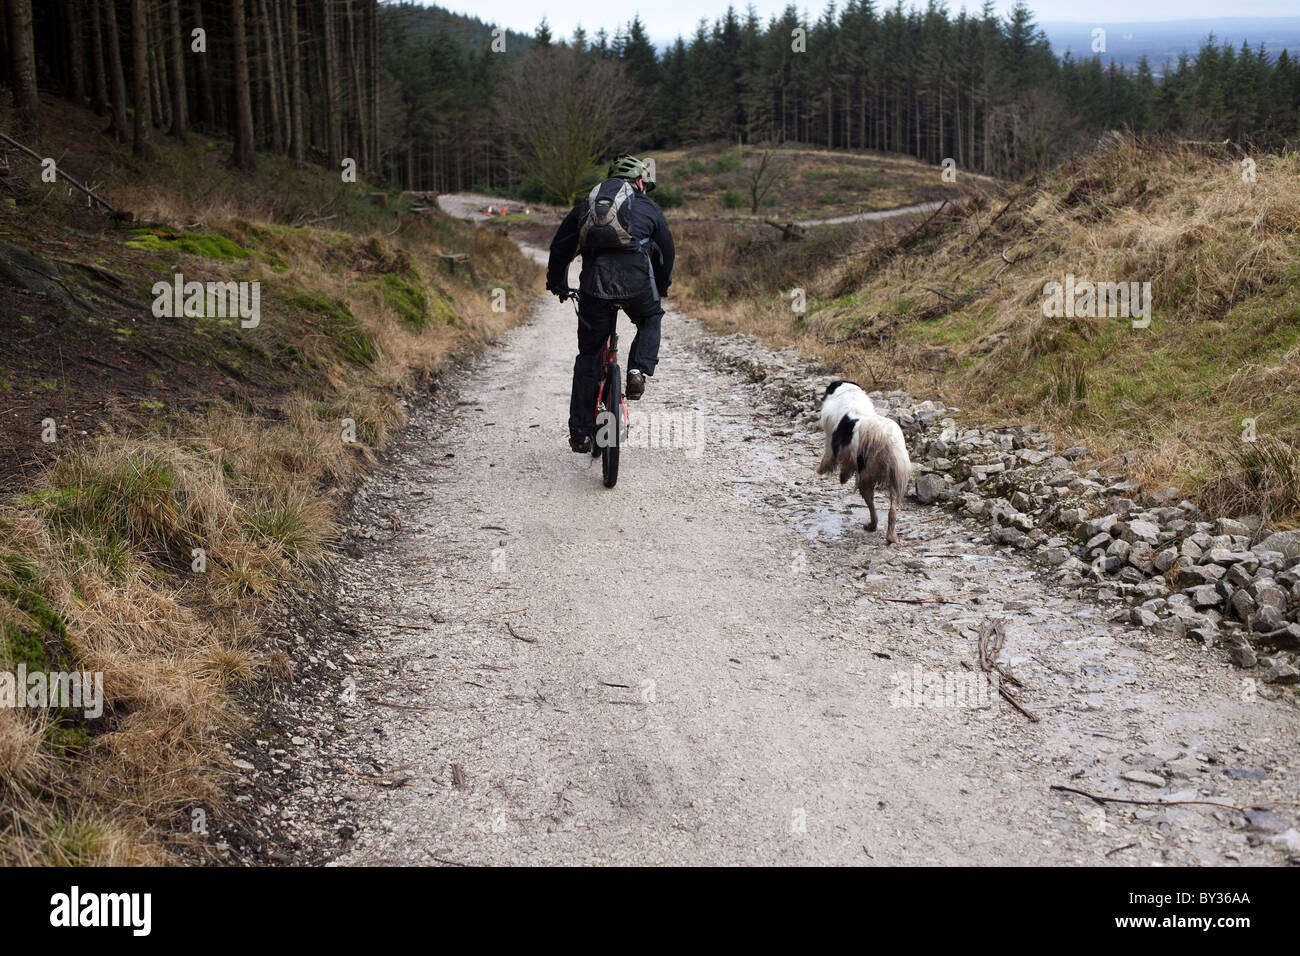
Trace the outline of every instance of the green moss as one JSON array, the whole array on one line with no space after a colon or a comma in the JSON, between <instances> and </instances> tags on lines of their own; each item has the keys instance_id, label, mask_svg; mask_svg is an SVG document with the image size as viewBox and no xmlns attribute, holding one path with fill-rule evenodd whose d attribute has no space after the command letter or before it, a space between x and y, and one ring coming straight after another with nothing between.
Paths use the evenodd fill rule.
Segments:
<instances>
[{"instance_id":1,"label":"green moss","mask_svg":"<svg viewBox=\"0 0 1300 956\"><path fill-rule=\"evenodd\" d=\"M347 360L357 365L370 365L376 357L375 345L346 304L323 293L311 291L297 291L288 297L287 304L296 311L314 318L320 330L336 343Z\"/></svg>"},{"instance_id":2,"label":"green moss","mask_svg":"<svg viewBox=\"0 0 1300 956\"><path fill-rule=\"evenodd\" d=\"M51 746L66 753L70 751L79 753L89 750L93 743L93 737L84 727L76 725L67 725L60 723L50 724L45 733L45 737Z\"/></svg>"},{"instance_id":3,"label":"green moss","mask_svg":"<svg viewBox=\"0 0 1300 956\"><path fill-rule=\"evenodd\" d=\"M461 319L449 300L437 292L433 292L431 300L433 313L438 320L450 326L456 326L461 323Z\"/></svg>"},{"instance_id":4,"label":"green moss","mask_svg":"<svg viewBox=\"0 0 1300 956\"><path fill-rule=\"evenodd\" d=\"M136 229L131 231L132 238L125 243L127 247L141 250L181 252L206 258L229 261L247 259L250 254L248 250L220 235L188 233L174 233L158 230Z\"/></svg>"},{"instance_id":5,"label":"green moss","mask_svg":"<svg viewBox=\"0 0 1300 956\"><path fill-rule=\"evenodd\" d=\"M385 303L394 308L405 325L414 330L422 330L428 327L430 315L428 297L419 282L391 273L383 275L378 282L379 291Z\"/></svg>"},{"instance_id":6,"label":"green moss","mask_svg":"<svg viewBox=\"0 0 1300 956\"><path fill-rule=\"evenodd\" d=\"M50 379L29 379L22 383L22 387L29 391L39 392L44 391L57 391L62 388L62 384L58 381Z\"/></svg>"},{"instance_id":7,"label":"green moss","mask_svg":"<svg viewBox=\"0 0 1300 956\"><path fill-rule=\"evenodd\" d=\"M68 635L65 622L51 607L39 586L35 567L27 560L15 555L0 555L0 597L18 613L5 616L2 627L3 638L0 642L0 664L10 671L22 663L29 671L72 670L67 641Z\"/></svg>"}]
</instances>

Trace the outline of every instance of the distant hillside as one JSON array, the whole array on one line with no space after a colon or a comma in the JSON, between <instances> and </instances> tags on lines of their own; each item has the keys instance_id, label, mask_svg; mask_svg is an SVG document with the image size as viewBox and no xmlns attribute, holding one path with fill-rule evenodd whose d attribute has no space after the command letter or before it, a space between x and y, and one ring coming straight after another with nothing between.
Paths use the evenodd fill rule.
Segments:
<instances>
[{"instance_id":1,"label":"distant hillside","mask_svg":"<svg viewBox=\"0 0 1300 956\"><path fill-rule=\"evenodd\" d=\"M1211 34L1219 47L1226 44L1238 49L1244 43L1257 50L1262 43L1265 53L1275 58L1285 49L1293 59L1300 51L1300 16L1259 18L1231 17L1209 19L1148 22L1050 21L1040 25L1058 56L1070 52L1075 60L1090 58L1093 54L1093 29L1105 29L1105 50L1100 54L1104 62L1115 61L1125 66L1136 66L1141 57L1146 56L1152 68L1158 72L1165 62L1176 63L1181 54L1195 55Z\"/></svg>"},{"instance_id":2,"label":"distant hillside","mask_svg":"<svg viewBox=\"0 0 1300 956\"><path fill-rule=\"evenodd\" d=\"M403 39L429 39L440 31L462 43L466 50L480 51L488 47L492 39L493 24L483 22L477 17L453 12L437 6L423 6L408 2L383 4L380 8L381 26L393 36L399 36ZM530 35L506 29L506 53L514 55L526 51L534 42Z\"/></svg>"}]
</instances>

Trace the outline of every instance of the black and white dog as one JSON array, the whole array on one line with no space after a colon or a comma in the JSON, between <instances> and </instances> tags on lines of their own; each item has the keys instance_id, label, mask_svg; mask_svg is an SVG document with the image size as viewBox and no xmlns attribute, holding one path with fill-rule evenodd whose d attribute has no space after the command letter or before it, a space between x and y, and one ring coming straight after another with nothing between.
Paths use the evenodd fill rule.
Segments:
<instances>
[{"instance_id":1,"label":"black and white dog","mask_svg":"<svg viewBox=\"0 0 1300 956\"><path fill-rule=\"evenodd\" d=\"M871 519L865 530L874 531L879 526L873 493L878 484L888 491L891 500L885 541L890 544L897 543L896 522L910 476L910 461L902 431L897 423L876 413L869 397L857 384L837 379L827 387L822 403L820 420L825 436L825 451L816 473L825 474L838 467L841 485L856 474L856 486L869 508Z\"/></svg>"}]
</instances>

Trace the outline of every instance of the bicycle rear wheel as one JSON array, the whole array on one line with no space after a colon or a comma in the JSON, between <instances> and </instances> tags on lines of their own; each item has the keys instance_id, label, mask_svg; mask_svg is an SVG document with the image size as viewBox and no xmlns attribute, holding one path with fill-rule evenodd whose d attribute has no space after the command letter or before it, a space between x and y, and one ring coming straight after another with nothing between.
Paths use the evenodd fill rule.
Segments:
<instances>
[{"instance_id":1,"label":"bicycle rear wheel","mask_svg":"<svg viewBox=\"0 0 1300 956\"><path fill-rule=\"evenodd\" d=\"M613 488L617 483L622 429L622 398L623 392L621 370L617 364L611 364L607 370L607 377L604 390L606 413L605 427L598 431L598 440L603 434L604 440L597 443L601 445L603 483L606 488Z\"/></svg>"}]
</instances>

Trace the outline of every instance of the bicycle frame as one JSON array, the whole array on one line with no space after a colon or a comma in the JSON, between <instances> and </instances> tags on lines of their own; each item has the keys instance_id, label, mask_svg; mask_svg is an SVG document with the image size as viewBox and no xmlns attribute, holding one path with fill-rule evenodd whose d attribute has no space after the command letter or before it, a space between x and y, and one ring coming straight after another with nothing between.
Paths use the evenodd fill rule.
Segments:
<instances>
[{"instance_id":1,"label":"bicycle frame","mask_svg":"<svg viewBox=\"0 0 1300 956\"><path fill-rule=\"evenodd\" d=\"M594 411L596 430L595 434L599 434L605 423L602 419L602 414L610 410L604 408L604 399L606 383L610 367L617 364L618 335L616 330L617 314L615 312L615 327L608 336L599 354L598 363L601 373L599 378ZM620 433L626 431L630 423L630 416L625 396L620 396ZM568 289L574 301L575 314L580 314L578 300L581 291L577 289Z\"/></svg>"}]
</instances>

